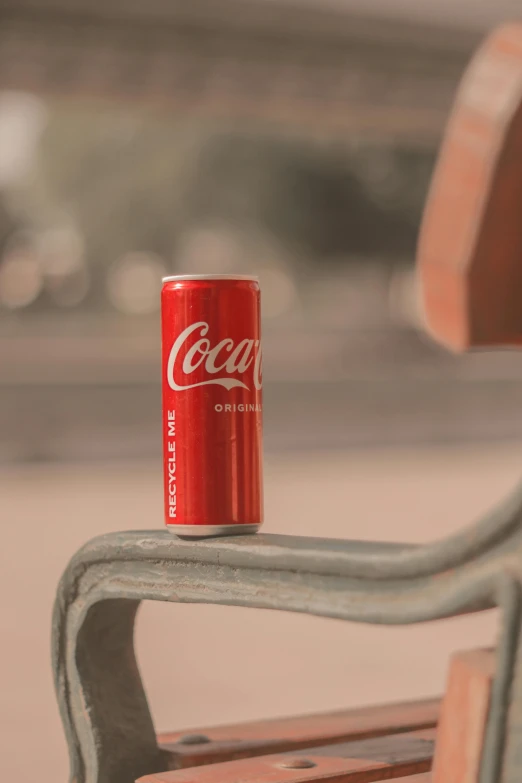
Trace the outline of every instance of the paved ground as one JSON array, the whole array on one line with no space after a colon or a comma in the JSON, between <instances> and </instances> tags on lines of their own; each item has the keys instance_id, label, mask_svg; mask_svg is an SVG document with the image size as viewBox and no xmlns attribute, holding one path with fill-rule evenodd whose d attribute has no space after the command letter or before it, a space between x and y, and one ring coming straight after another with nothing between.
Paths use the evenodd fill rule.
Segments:
<instances>
[{"instance_id":1,"label":"paved ground","mask_svg":"<svg viewBox=\"0 0 522 783\"><path fill-rule=\"evenodd\" d=\"M409 446L517 439L522 442L522 419L519 414L522 395L522 367L509 351L472 352L461 357L439 349L421 336L408 329L328 329L312 325L264 330L264 441L267 452L358 449L362 447ZM139 324L126 325L117 320L94 320L66 323L44 318L15 328L0 327L0 465L16 460L155 459L161 454L160 407L161 403L158 325L155 321L140 332Z\"/></svg>"},{"instance_id":2,"label":"paved ground","mask_svg":"<svg viewBox=\"0 0 522 783\"><path fill-rule=\"evenodd\" d=\"M143 608L137 633L139 656L158 729L339 707L432 694L442 690L448 655L453 649L493 642L496 621L494 614L406 629L376 629L311 618L217 607L157 605ZM69 556L88 537L112 529L156 527L161 524L161 491L157 463L119 464L3 468L0 478L0 520L4 536L0 562L1 625L0 724L3 775L13 780L31 780L31 769L38 768L39 782L67 780L66 754L52 689L49 658L50 615L55 585ZM505 493L519 477L519 453L515 447L498 446L490 449L470 449L366 452L362 455L330 454L287 454L270 457L267 467L267 531L356 538L423 541L445 535L473 518Z\"/></svg>"}]
</instances>

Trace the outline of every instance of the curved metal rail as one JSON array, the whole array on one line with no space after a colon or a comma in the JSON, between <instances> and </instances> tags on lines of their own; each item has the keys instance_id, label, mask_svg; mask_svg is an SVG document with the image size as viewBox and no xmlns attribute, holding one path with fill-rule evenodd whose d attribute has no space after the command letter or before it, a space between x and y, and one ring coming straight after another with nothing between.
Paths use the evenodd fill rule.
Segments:
<instances>
[{"instance_id":1,"label":"curved metal rail","mask_svg":"<svg viewBox=\"0 0 522 783\"><path fill-rule=\"evenodd\" d=\"M141 775L166 768L164 753L159 749L133 650L134 619L141 600L220 604L292 611L359 622L393 624L416 623L500 606L503 612L503 626L482 768L482 783L497 783L503 766L503 782L514 783L520 779L521 766L516 753L522 728L522 687L519 656L520 592L522 537L522 493L519 488L509 500L479 522L449 539L424 546L399 545L267 535L189 542L174 539L166 532L126 532L93 539L73 557L60 583L54 612L53 659L57 693L70 751L71 779L77 783L129 783Z\"/></svg>"}]
</instances>

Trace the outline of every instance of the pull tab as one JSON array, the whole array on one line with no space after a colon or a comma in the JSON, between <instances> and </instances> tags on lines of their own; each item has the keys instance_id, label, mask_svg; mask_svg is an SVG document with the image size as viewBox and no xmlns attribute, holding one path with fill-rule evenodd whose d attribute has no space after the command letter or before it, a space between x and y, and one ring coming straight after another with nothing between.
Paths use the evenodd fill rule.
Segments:
<instances>
[{"instance_id":1,"label":"pull tab","mask_svg":"<svg viewBox=\"0 0 522 783\"><path fill-rule=\"evenodd\" d=\"M472 60L460 84L438 159L424 213L417 253L417 261L429 329L440 342L457 351L476 346L509 346L522 344L522 24L510 24L501 27L486 39Z\"/></svg>"}]
</instances>

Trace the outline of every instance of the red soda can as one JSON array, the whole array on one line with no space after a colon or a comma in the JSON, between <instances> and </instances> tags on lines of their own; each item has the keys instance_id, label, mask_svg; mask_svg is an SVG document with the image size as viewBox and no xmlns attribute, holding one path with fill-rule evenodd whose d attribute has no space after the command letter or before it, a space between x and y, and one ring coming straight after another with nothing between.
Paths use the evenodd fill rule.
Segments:
<instances>
[{"instance_id":1,"label":"red soda can","mask_svg":"<svg viewBox=\"0 0 522 783\"><path fill-rule=\"evenodd\" d=\"M257 277L222 275L182 275L164 278L162 292L163 414L165 520L168 530L181 537L200 537L256 532L263 520L262 469L262 380L260 322L260 292Z\"/></svg>"}]
</instances>

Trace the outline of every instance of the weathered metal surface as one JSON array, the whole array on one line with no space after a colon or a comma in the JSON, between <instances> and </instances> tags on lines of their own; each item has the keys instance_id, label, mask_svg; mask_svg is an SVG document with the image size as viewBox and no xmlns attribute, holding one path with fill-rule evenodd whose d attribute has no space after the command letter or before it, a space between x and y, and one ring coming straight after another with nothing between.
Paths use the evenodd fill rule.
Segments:
<instances>
[{"instance_id":1,"label":"weathered metal surface","mask_svg":"<svg viewBox=\"0 0 522 783\"><path fill-rule=\"evenodd\" d=\"M441 341L457 349L481 345L516 345L522 343L522 222L519 217L522 191L522 24L510 24L493 33L476 54L462 81L441 150L423 220L418 256L428 319L435 334Z\"/></svg>"},{"instance_id":2,"label":"weathered metal surface","mask_svg":"<svg viewBox=\"0 0 522 783\"><path fill-rule=\"evenodd\" d=\"M169 766L173 769L197 766L278 752L293 751L323 744L339 743L435 727L438 720L440 701L433 699L420 701L360 708L330 713L299 716L214 727L199 727L197 731L164 733L158 736L158 745L170 753Z\"/></svg>"},{"instance_id":3,"label":"weathered metal surface","mask_svg":"<svg viewBox=\"0 0 522 783\"><path fill-rule=\"evenodd\" d=\"M522 494L520 488L506 502L481 521L446 540L423 546L393 545L269 535L203 541L194 543L180 541L163 532L132 532L108 535L91 541L74 556L59 586L54 618L53 654L57 693L70 750L72 779L77 783L129 783L140 776L168 769L169 756L158 746L133 651L133 621L140 599L219 604L286 610L361 622L394 624L419 622L500 606L504 621L486 736L481 783L498 783L507 740L502 783L519 783L521 766L516 754L521 727L522 697L517 646L520 609ZM515 675L515 691L511 692L511 681Z\"/></svg>"},{"instance_id":4,"label":"weathered metal surface","mask_svg":"<svg viewBox=\"0 0 522 783\"><path fill-rule=\"evenodd\" d=\"M201 767L148 775L141 778L140 783L236 783L240 781L244 783L311 783L320 779L332 783L363 783L425 772L431 768L434 746L435 730L421 731L364 740L348 743L309 748L304 755L280 754L210 765Z\"/></svg>"}]
</instances>

